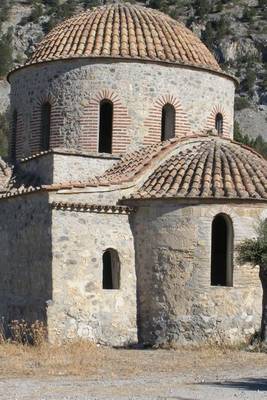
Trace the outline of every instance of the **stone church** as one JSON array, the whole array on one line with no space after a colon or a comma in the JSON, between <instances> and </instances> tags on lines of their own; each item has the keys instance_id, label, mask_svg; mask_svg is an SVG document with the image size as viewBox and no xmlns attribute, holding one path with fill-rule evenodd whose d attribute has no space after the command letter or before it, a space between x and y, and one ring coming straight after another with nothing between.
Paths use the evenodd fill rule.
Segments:
<instances>
[{"instance_id":1,"label":"stone church","mask_svg":"<svg viewBox=\"0 0 267 400\"><path fill-rule=\"evenodd\" d=\"M18 319L29 321L42 320L47 324L49 340L54 341L82 338L112 345L125 345L139 341L146 344L220 342L237 342L252 334L260 326L261 294L257 268L236 265L235 247L242 240L254 235L258 220L267 217L267 161L252 149L233 141L234 94L237 81L221 69L214 57L197 36L181 24L161 12L135 5L112 4L88 10L59 24L41 41L25 65L11 71L8 77L11 87L11 125L9 143L9 162L0 161L0 315L7 321Z\"/></svg>"}]
</instances>

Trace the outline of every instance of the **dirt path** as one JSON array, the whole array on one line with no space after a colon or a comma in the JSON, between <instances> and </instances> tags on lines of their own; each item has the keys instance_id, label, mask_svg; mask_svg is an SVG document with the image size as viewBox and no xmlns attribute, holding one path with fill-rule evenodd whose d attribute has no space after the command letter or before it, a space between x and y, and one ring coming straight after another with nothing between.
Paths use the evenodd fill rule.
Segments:
<instances>
[{"instance_id":1,"label":"dirt path","mask_svg":"<svg viewBox=\"0 0 267 400\"><path fill-rule=\"evenodd\" d=\"M7 371L7 362L12 360L6 360L0 352L0 400L74 400L111 399L118 400L127 399L150 400L154 399L165 400L229 400L233 399L252 400L267 400L267 355L237 351L222 351L204 350L200 351L134 350L126 350L102 349L84 354L80 361L81 369L76 366L71 375L66 365L73 366L77 360L66 355L69 364L58 361L57 365L53 364L47 354L50 363L46 362L42 363L42 359L37 363L33 356L27 355L23 365L18 365L20 358L13 354L13 370ZM91 366L87 371L85 361L89 363L91 358ZM5 364L6 369L2 368Z\"/></svg>"},{"instance_id":2,"label":"dirt path","mask_svg":"<svg viewBox=\"0 0 267 400\"><path fill-rule=\"evenodd\" d=\"M116 400L127 399L138 399L142 400L155 399L198 400L229 400L233 399L252 400L262 400L267 398L267 379L264 379L253 371L245 371L251 373L236 377L236 373L224 375L222 380L219 375L215 379L211 379L203 374L201 380L192 378L186 375L155 375L148 378L114 379L101 379L97 380L72 378L68 377L61 378L37 379L28 378L24 379L16 379L2 380L0 383L0 398L4 400L71 400L112 399ZM257 372L261 375L267 376L267 368Z\"/></svg>"}]
</instances>

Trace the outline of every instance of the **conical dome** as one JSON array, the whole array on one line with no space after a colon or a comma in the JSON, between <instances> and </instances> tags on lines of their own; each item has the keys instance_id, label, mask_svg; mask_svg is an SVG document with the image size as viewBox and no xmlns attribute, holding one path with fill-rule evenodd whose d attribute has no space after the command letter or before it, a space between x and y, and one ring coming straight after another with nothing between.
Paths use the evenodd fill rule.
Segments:
<instances>
[{"instance_id":1,"label":"conical dome","mask_svg":"<svg viewBox=\"0 0 267 400\"><path fill-rule=\"evenodd\" d=\"M127 4L112 4L88 10L65 21L57 26L41 41L36 50L26 64L28 65L46 61L76 58L90 58L95 57L116 58L158 61L188 65L220 71L220 67L212 54L196 35L184 26L161 12L140 6Z\"/></svg>"}]
</instances>

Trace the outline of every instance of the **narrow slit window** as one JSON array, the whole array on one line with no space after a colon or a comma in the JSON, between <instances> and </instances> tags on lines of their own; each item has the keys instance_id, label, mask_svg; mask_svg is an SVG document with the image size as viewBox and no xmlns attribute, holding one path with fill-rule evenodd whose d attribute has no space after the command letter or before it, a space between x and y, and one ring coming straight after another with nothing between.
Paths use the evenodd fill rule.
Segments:
<instances>
[{"instance_id":1,"label":"narrow slit window","mask_svg":"<svg viewBox=\"0 0 267 400\"><path fill-rule=\"evenodd\" d=\"M223 117L221 113L219 113L216 115L215 122L215 127L219 135L222 135L223 133Z\"/></svg>"},{"instance_id":2,"label":"narrow slit window","mask_svg":"<svg viewBox=\"0 0 267 400\"><path fill-rule=\"evenodd\" d=\"M102 258L103 264L103 268L102 285L103 289L119 289L120 287L120 262L119 258L118 253L116 250L112 249L107 249L103 254Z\"/></svg>"},{"instance_id":3,"label":"narrow slit window","mask_svg":"<svg viewBox=\"0 0 267 400\"><path fill-rule=\"evenodd\" d=\"M165 104L163 108L162 107L161 127L161 141L164 141L169 139L175 137L175 109L173 105L169 104Z\"/></svg>"},{"instance_id":4,"label":"narrow slit window","mask_svg":"<svg viewBox=\"0 0 267 400\"><path fill-rule=\"evenodd\" d=\"M41 150L44 151L48 150L50 147L50 140L51 120L51 106L49 102L47 102L42 105L41 114Z\"/></svg>"},{"instance_id":5,"label":"narrow slit window","mask_svg":"<svg viewBox=\"0 0 267 400\"><path fill-rule=\"evenodd\" d=\"M10 153L11 161L13 161L13 163L16 159L17 135L17 131L18 117L16 109L13 113L12 118L12 129L11 134L10 149Z\"/></svg>"},{"instance_id":6,"label":"narrow slit window","mask_svg":"<svg viewBox=\"0 0 267 400\"><path fill-rule=\"evenodd\" d=\"M112 141L113 119L113 105L111 101L107 100L102 100L100 104L99 123L99 138L98 151L101 153L112 153Z\"/></svg>"},{"instance_id":7,"label":"narrow slit window","mask_svg":"<svg viewBox=\"0 0 267 400\"><path fill-rule=\"evenodd\" d=\"M218 214L214 219L212 223L212 233L211 256L211 286L233 286L233 231L232 222L228 216L223 214Z\"/></svg>"}]
</instances>

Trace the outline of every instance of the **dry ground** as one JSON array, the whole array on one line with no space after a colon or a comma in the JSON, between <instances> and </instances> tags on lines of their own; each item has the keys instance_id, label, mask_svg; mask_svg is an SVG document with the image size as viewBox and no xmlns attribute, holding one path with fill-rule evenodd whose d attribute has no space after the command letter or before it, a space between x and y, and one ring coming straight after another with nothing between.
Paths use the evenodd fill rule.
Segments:
<instances>
[{"instance_id":1,"label":"dry ground","mask_svg":"<svg viewBox=\"0 0 267 400\"><path fill-rule=\"evenodd\" d=\"M259 353L251 353L239 350L210 348L170 350L137 350L115 349L100 347L88 343L81 342L60 346L52 346L47 344L37 347L7 344L0 345L0 400L46 400L133 399L220 400L236 399L253 400L267 399L267 354Z\"/></svg>"}]
</instances>

